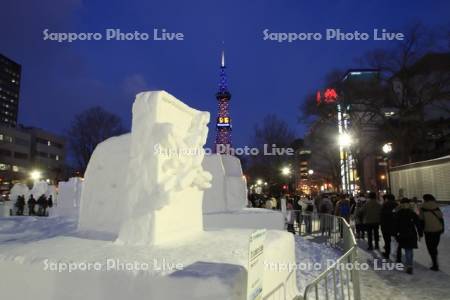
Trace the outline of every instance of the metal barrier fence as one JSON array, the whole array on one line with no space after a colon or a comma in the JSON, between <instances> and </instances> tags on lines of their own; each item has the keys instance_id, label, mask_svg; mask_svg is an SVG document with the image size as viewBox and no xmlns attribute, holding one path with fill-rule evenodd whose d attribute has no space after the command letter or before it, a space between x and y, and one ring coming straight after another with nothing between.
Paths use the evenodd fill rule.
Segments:
<instances>
[{"instance_id":1,"label":"metal barrier fence","mask_svg":"<svg viewBox=\"0 0 450 300\"><path fill-rule=\"evenodd\" d=\"M349 299L360 300L361 296L360 292L359 271L355 267L355 263L357 259L357 254L358 248L354 234L348 222L343 218L328 214L302 213L299 211L288 211L287 213L295 213L295 220L294 224L288 224L288 229L303 236L312 236L325 238L325 243L332 247L340 249L344 254L310 283L306 286L303 296L294 298L307 300L312 299L336 299Z\"/></svg>"}]
</instances>

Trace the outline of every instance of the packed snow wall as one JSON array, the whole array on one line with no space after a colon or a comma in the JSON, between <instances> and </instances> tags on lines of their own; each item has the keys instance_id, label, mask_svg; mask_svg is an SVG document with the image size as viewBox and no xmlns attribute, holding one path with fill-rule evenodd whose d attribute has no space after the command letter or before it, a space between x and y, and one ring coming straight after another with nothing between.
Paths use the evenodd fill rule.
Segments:
<instances>
[{"instance_id":1,"label":"packed snow wall","mask_svg":"<svg viewBox=\"0 0 450 300\"><path fill-rule=\"evenodd\" d=\"M59 216L70 217L78 218L79 214L81 193L83 185L83 180L79 177L71 177L67 182L63 181L58 183L58 194L56 198L55 209L55 214Z\"/></svg>"},{"instance_id":2,"label":"packed snow wall","mask_svg":"<svg viewBox=\"0 0 450 300\"><path fill-rule=\"evenodd\" d=\"M202 164L205 170L212 174L212 180L210 189L205 190L203 204L203 212L206 213L233 211L242 210L247 204L247 186L245 177L243 175L240 161L237 157L226 155L212 154L204 157Z\"/></svg>"}]
</instances>

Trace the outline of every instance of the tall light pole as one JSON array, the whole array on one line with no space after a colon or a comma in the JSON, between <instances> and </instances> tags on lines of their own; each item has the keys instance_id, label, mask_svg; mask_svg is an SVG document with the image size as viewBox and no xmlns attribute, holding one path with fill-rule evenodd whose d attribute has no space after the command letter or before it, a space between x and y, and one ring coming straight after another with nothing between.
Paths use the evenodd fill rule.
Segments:
<instances>
[{"instance_id":1,"label":"tall light pole","mask_svg":"<svg viewBox=\"0 0 450 300\"><path fill-rule=\"evenodd\" d=\"M353 158L351 155L350 148L353 143L353 139L352 136L343 130L345 128L340 128L339 132L338 141L340 157L341 175L342 187L344 191L348 193L353 191L353 187L351 183L355 179L353 173L354 165Z\"/></svg>"},{"instance_id":2,"label":"tall light pole","mask_svg":"<svg viewBox=\"0 0 450 300\"><path fill-rule=\"evenodd\" d=\"M390 155L393 149L392 144L393 143L387 143L382 146L382 150L385 155L386 167L387 185L387 189L388 193L391 193L391 185L390 166Z\"/></svg>"},{"instance_id":3,"label":"tall light pole","mask_svg":"<svg viewBox=\"0 0 450 300\"><path fill-rule=\"evenodd\" d=\"M289 192L289 176L291 175L291 171L290 167L286 166L281 169L281 174L287 178L287 185L286 192Z\"/></svg>"}]
</instances>

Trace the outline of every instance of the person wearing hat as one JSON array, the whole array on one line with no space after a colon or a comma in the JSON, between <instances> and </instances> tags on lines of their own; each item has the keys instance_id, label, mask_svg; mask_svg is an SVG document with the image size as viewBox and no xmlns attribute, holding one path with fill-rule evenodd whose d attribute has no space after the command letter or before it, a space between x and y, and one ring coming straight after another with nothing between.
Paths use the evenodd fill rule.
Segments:
<instances>
[{"instance_id":1,"label":"person wearing hat","mask_svg":"<svg viewBox=\"0 0 450 300\"><path fill-rule=\"evenodd\" d=\"M424 202L419 211L421 221L423 225L425 237L426 246L432 261L432 266L430 269L434 271L439 271L438 260L438 246L440 241L440 237L444 230L444 221L442 212L439 207L433 195L429 194L425 194L423 197Z\"/></svg>"},{"instance_id":2,"label":"person wearing hat","mask_svg":"<svg viewBox=\"0 0 450 300\"><path fill-rule=\"evenodd\" d=\"M409 199L403 198L400 203L399 207L395 216L395 227L394 233L401 249L404 249L405 255L405 261L406 271L409 275L413 273L413 249L418 249L418 241L423 235L421 223L418 215L414 212L413 208ZM401 258L401 251L400 253L400 260Z\"/></svg>"}]
</instances>

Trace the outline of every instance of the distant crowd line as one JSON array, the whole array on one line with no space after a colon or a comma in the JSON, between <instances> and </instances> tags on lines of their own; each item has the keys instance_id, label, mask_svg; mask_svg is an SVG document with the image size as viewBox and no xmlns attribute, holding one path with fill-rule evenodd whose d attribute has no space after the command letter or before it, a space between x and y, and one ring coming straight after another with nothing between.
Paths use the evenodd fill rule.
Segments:
<instances>
[{"instance_id":1,"label":"distant crowd line","mask_svg":"<svg viewBox=\"0 0 450 300\"><path fill-rule=\"evenodd\" d=\"M15 214L22 217L25 213L25 208L27 205L28 211L28 216L48 216L48 209L53 207L53 203L52 194L47 197L44 193L36 200L33 195L30 195L29 199L26 201L25 195L18 196L15 205L16 211L15 209Z\"/></svg>"}]
</instances>

